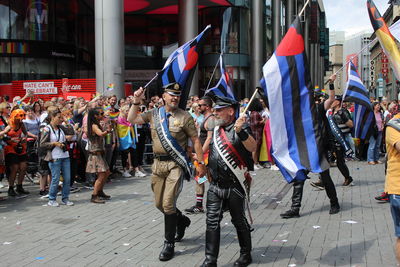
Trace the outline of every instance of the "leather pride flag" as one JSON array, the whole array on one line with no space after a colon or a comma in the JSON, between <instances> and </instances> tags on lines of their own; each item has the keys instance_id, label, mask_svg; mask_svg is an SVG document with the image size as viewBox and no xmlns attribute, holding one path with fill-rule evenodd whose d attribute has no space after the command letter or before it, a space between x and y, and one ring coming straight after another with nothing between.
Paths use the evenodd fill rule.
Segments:
<instances>
[{"instance_id":1,"label":"leather pride flag","mask_svg":"<svg viewBox=\"0 0 400 267\"><path fill-rule=\"evenodd\" d=\"M395 75L397 79L400 79L400 53L396 44L395 40L383 18L372 0L367 0L368 11L372 26L379 41L382 48L389 59Z\"/></svg>"},{"instance_id":2,"label":"leather pride flag","mask_svg":"<svg viewBox=\"0 0 400 267\"><path fill-rule=\"evenodd\" d=\"M187 100L191 85L194 73L197 65L199 61L199 55L201 51L203 43L211 29L211 25L208 25L200 34L193 39L187 42L183 45L177 48L168 58L163 68L159 73L159 77L163 86L176 82L179 83L182 89L182 93L179 106L180 108L185 109Z\"/></svg>"},{"instance_id":3,"label":"leather pride flag","mask_svg":"<svg viewBox=\"0 0 400 267\"><path fill-rule=\"evenodd\" d=\"M270 104L270 123L272 142L272 155L284 178L291 183L294 179L301 180L306 179L306 172L309 171L319 173L329 168L329 165L324 155L322 139L320 128L318 122L315 103L313 97L313 88L308 67L308 62L305 53L304 40L299 18L297 17L272 56L263 67L263 77L260 82L264 90L264 95L268 97L268 101Z\"/></svg>"}]
</instances>

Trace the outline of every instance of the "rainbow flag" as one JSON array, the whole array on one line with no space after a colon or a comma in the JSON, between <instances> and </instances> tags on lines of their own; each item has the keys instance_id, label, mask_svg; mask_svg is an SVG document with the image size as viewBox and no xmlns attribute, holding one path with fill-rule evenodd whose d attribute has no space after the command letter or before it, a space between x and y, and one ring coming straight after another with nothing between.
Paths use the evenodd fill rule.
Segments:
<instances>
[{"instance_id":1,"label":"rainbow flag","mask_svg":"<svg viewBox=\"0 0 400 267\"><path fill-rule=\"evenodd\" d=\"M118 118L119 114L119 112L109 112L109 116L111 120L114 120Z\"/></svg>"},{"instance_id":2,"label":"rainbow flag","mask_svg":"<svg viewBox=\"0 0 400 267\"><path fill-rule=\"evenodd\" d=\"M260 150L259 161L262 162L273 162L273 159L271 153L271 148L272 144L270 127L270 123L269 119L267 119L263 130L262 144Z\"/></svg>"},{"instance_id":3,"label":"rainbow flag","mask_svg":"<svg viewBox=\"0 0 400 267\"><path fill-rule=\"evenodd\" d=\"M109 91L113 90L114 89L114 85L115 84L112 83L108 84L107 89Z\"/></svg>"}]
</instances>

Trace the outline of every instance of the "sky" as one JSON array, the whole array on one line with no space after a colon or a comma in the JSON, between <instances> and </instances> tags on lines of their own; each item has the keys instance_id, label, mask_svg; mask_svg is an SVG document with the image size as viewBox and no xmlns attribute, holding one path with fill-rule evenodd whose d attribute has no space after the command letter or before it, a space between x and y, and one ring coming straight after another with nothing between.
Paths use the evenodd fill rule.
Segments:
<instances>
[{"instance_id":1,"label":"sky","mask_svg":"<svg viewBox=\"0 0 400 267\"><path fill-rule=\"evenodd\" d=\"M345 31L347 36L366 30L370 30L372 33L372 28L367 10L366 4L366 0L323 0L325 10L327 18L327 23L330 31ZM387 4L390 0L374 0L374 2L382 16L389 5Z\"/></svg>"}]
</instances>

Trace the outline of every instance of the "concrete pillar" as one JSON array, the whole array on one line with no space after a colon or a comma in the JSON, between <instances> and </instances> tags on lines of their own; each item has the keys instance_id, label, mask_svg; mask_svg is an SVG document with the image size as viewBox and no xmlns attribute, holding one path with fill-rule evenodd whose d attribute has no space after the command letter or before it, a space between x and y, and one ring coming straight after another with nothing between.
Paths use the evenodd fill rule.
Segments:
<instances>
[{"instance_id":1,"label":"concrete pillar","mask_svg":"<svg viewBox=\"0 0 400 267\"><path fill-rule=\"evenodd\" d=\"M105 95L110 95L114 94L118 97L124 96L124 74L125 68L124 64L125 60L124 39L124 17L123 0L95 0L95 44L96 66L96 91ZM107 84L114 84L114 89L109 91L107 89Z\"/></svg>"},{"instance_id":2,"label":"concrete pillar","mask_svg":"<svg viewBox=\"0 0 400 267\"><path fill-rule=\"evenodd\" d=\"M262 67L265 62L263 45L264 43L263 39L264 33L264 0L253 0L251 3L251 65L250 93L251 96L256 86L259 86L259 82L261 78Z\"/></svg>"},{"instance_id":3,"label":"concrete pillar","mask_svg":"<svg viewBox=\"0 0 400 267\"><path fill-rule=\"evenodd\" d=\"M281 0L272 0L272 24L273 48L276 49L281 39Z\"/></svg>"},{"instance_id":4,"label":"concrete pillar","mask_svg":"<svg viewBox=\"0 0 400 267\"><path fill-rule=\"evenodd\" d=\"M296 0L286 0L286 12L285 16L286 20L285 22L286 26L286 30L288 30L295 17L294 14L294 8L295 10L294 1Z\"/></svg>"},{"instance_id":5,"label":"concrete pillar","mask_svg":"<svg viewBox=\"0 0 400 267\"><path fill-rule=\"evenodd\" d=\"M182 45L193 38L198 35L198 0L179 0L179 9L178 13L179 19L179 45ZM199 78L198 71L197 68L193 78L192 83L189 95L199 95L199 90L198 82Z\"/></svg>"}]
</instances>

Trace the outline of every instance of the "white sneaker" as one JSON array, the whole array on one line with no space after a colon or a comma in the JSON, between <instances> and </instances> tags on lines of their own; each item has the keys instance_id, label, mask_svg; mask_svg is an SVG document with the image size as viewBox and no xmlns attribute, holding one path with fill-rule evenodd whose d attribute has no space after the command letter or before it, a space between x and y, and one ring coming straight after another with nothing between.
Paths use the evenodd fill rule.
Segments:
<instances>
[{"instance_id":1,"label":"white sneaker","mask_svg":"<svg viewBox=\"0 0 400 267\"><path fill-rule=\"evenodd\" d=\"M0 181L0 188L4 188L5 187Z\"/></svg>"},{"instance_id":2,"label":"white sneaker","mask_svg":"<svg viewBox=\"0 0 400 267\"><path fill-rule=\"evenodd\" d=\"M259 165L258 164L254 164L254 169L255 171L260 169Z\"/></svg>"},{"instance_id":3,"label":"white sneaker","mask_svg":"<svg viewBox=\"0 0 400 267\"><path fill-rule=\"evenodd\" d=\"M139 170L138 170L136 171L135 172L135 177L144 177L147 175L145 174Z\"/></svg>"},{"instance_id":4,"label":"white sneaker","mask_svg":"<svg viewBox=\"0 0 400 267\"><path fill-rule=\"evenodd\" d=\"M276 165L272 165L270 169L270 170L279 171L279 169Z\"/></svg>"},{"instance_id":5,"label":"white sneaker","mask_svg":"<svg viewBox=\"0 0 400 267\"><path fill-rule=\"evenodd\" d=\"M47 205L53 207L59 207L59 203L58 205L57 201L53 200L50 200Z\"/></svg>"},{"instance_id":6,"label":"white sneaker","mask_svg":"<svg viewBox=\"0 0 400 267\"><path fill-rule=\"evenodd\" d=\"M68 200L66 201L62 201L60 204L68 206L73 206L74 204L74 203Z\"/></svg>"},{"instance_id":7,"label":"white sneaker","mask_svg":"<svg viewBox=\"0 0 400 267\"><path fill-rule=\"evenodd\" d=\"M122 174L122 176L128 178L126 177L131 177L131 173L130 175L129 171L125 170Z\"/></svg>"}]
</instances>

